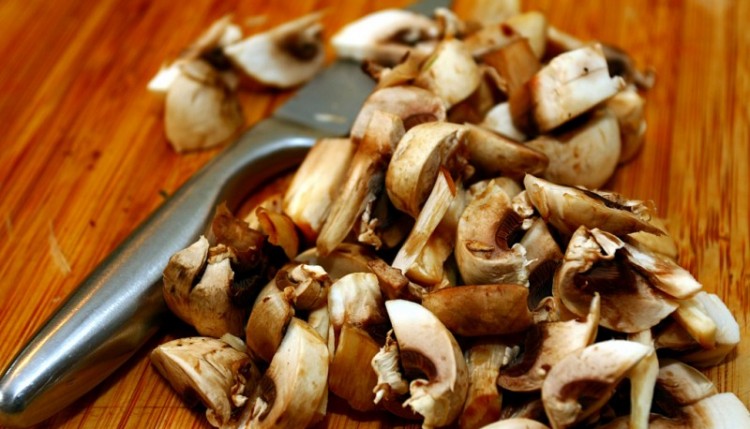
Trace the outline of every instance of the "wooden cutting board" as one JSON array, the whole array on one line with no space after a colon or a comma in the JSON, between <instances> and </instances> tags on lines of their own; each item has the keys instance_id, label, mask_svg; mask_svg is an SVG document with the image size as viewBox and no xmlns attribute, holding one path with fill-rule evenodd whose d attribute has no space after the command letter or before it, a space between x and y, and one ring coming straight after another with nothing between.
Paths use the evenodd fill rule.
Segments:
<instances>
[{"instance_id":1,"label":"wooden cutting board","mask_svg":"<svg viewBox=\"0 0 750 429\"><path fill-rule=\"evenodd\" d=\"M215 19L232 11L239 20L250 18L258 31L314 10L330 8L324 20L330 34L345 23L375 9L405 4L403 0L374 1L300 0L294 2L193 0L182 6L171 0L88 0L26 1L0 0L0 233L0 366L4 367L38 327L89 272L142 221L218 150L177 156L169 147L163 133L162 102L144 88L163 61L174 56ZM722 296L741 325L744 340L726 363L706 371L722 391L734 392L746 405L750 404L750 297L750 207L748 167L750 163L750 35L742 30L750 17L750 2L725 0L541 1L529 1L524 8L542 10L553 24L584 39L600 39L620 46L657 73L656 85L647 95L648 130L645 147L636 159L619 170L610 187L634 198L653 200L679 243L679 259L709 290ZM145 349L107 381L40 427L181 427L208 427L200 411L187 409L149 364ZM268 91L242 94L248 125L261 120L289 96L287 92ZM395 421L352 413L335 400L324 427L392 427ZM146 348L190 331L171 322ZM458 3L457 10L468 10L471 0Z\"/></svg>"}]
</instances>

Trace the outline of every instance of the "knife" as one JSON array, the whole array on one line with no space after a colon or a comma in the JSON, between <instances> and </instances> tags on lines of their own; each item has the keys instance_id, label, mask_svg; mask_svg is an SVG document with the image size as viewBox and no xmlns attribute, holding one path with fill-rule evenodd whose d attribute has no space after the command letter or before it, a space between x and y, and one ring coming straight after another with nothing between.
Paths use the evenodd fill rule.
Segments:
<instances>
[{"instance_id":1,"label":"knife","mask_svg":"<svg viewBox=\"0 0 750 429\"><path fill-rule=\"evenodd\" d=\"M200 170L141 225L83 281L8 365L0 380L0 424L4 426L28 426L41 422L70 404L105 379L136 352L159 328L168 311L162 297L161 286L162 271L172 254L190 244L207 230L216 204L226 200L230 208L237 207L249 191L269 178L299 163L310 146L319 138L347 135L355 115L374 86L373 82L361 72L359 63L339 60L322 72L269 118L257 124ZM429 15L438 7L447 7L450 0L423 0L407 9ZM339 121L324 120L331 117L343 119Z\"/></svg>"}]
</instances>

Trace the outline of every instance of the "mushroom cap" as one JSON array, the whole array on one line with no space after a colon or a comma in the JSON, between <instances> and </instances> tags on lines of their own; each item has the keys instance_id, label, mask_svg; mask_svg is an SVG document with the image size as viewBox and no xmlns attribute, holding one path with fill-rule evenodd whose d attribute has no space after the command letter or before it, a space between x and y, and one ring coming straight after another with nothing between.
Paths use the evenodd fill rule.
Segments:
<instances>
[{"instance_id":1,"label":"mushroom cap","mask_svg":"<svg viewBox=\"0 0 750 429\"><path fill-rule=\"evenodd\" d=\"M342 277L331 285L328 295L328 309L332 325L336 334L345 324L365 329L384 324L388 321L377 277L371 273L351 273Z\"/></svg>"},{"instance_id":2,"label":"mushroom cap","mask_svg":"<svg viewBox=\"0 0 750 429\"><path fill-rule=\"evenodd\" d=\"M402 365L406 370L417 369L423 372L428 379L417 379L412 381L409 388L411 396L404 404L409 406L416 412L425 417L423 427L445 426L456 420L461 412L468 391L468 370L461 350L452 334L430 311L418 304L403 300L390 300L385 303L399 347Z\"/></svg>"},{"instance_id":3,"label":"mushroom cap","mask_svg":"<svg viewBox=\"0 0 750 429\"><path fill-rule=\"evenodd\" d=\"M501 410L502 396L496 382L498 374L506 353L506 346L497 340L486 340L477 342L464 351L470 378L468 395L459 422L459 427L463 429L478 428L501 418Z\"/></svg>"},{"instance_id":4,"label":"mushroom cap","mask_svg":"<svg viewBox=\"0 0 750 429\"><path fill-rule=\"evenodd\" d=\"M188 324L192 324L189 303L189 295L199 276L203 274L206 264L209 247L209 241L202 235L197 241L188 247L175 253L170 259L163 273L163 294L166 304L173 313Z\"/></svg>"},{"instance_id":5,"label":"mushroom cap","mask_svg":"<svg viewBox=\"0 0 750 429\"><path fill-rule=\"evenodd\" d=\"M446 39L439 43L432 55L423 63L421 72L414 81L414 85L424 88L439 96L448 108L469 97L478 87L482 78L479 68L471 54L463 42L457 39Z\"/></svg>"},{"instance_id":6,"label":"mushroom cap","mask_svg":"<svg viewBox=\"0 0 750 429\"><path fill-rule=\"evenodd\" d=\"M331 362L329 373L329 387L330 391L346 401L354 409L360 411L368 411L375 408L374 397L374 389L377 384L378 377L371 365L372 360L378 352L380 347L366 331L354 326L345 323L341 328L335 353Z\"/></svg>"},{"instance_id":7,"label":"mushroom cap","mask_svg":"<svg viewBox=\"0 0 750 429\"><path fill-rule=\"evenodd\" d=\"M483 172L493 177L502 174L514 177L521 177L525 174L539 174L545 171L549 162L546 155L530 146L520 144L504 137L488 129L470 124L465 124L467 131L467 145L470 162Z\"/></svg>"},{"instance_id":8,"label":"mushroom cap","mask_svg":"<svg viewBox=\"0 0 750 429\"><path fill-rule=\"evenodd\" d=\"M230 260L228 255L216 262L209 261L199 282L191 291L189 300L191 323L201 335L219 338L227 333L237 336L242 335L245 313L244 309L234 305L231 299L231 288L234 277L234 273L230 265Z\"/></svg>"}]
</instances>

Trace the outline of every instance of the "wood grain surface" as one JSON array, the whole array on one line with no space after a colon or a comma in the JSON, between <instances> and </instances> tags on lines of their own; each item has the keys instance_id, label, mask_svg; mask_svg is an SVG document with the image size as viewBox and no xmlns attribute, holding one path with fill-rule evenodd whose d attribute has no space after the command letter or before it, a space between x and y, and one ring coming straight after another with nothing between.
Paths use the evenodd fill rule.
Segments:
<instances>
[{"instance_id":1,"label":"wood grain surface","mask_svg":"<svg viewBox=\"0 0 750 429\"><path fill-rule=\"evenodd\" d=\"M329 35L344 23L376 9L406 4L403 0L376 1L312 0L281 1L195 0L180 3L169 0L0 0L0 253L0 366L5 367L25 342L81 280L140 223L218 150L177 156L164 139L161 101L146 91L146 83L164 60L173 57L216 18L232 11L238 19L265 16L255 32L316 9L331 8L324 20ZM748 183L750 156L750 33L743 29L750 18L750 2L725 0L625 0L577 1L527 1L525 9L542 10L553 24L584 39L597 38L620 46L657 73L656 85L647 95L648 130L645 147L634 161L621 168L609 186L631 197L653 200L679 243L679 259L705 286L725 300L742 328L743 341L727 362L706 372L722 391L734 392L746 405L750 405L750 296L750 220ZM145 349L106 382L39 427L69 428L80 427L113 428L209 427L200 410L188 410L149 363ZM325 428L375 428L398 426L383 415L357 415L334 400ZM242 100L249 126L269 115L290 93L268 91L243 94ZM190 332L177 323L168 323L147 347ZM457 3L456 10L467 10L471 0Z\"/></svg>"}]
</instances>

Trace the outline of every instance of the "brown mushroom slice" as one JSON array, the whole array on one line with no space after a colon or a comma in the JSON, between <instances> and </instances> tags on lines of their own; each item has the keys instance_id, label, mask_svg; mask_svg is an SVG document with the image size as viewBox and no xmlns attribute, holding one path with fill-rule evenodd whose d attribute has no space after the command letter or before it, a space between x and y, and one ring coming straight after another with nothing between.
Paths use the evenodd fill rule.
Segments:
<instances>
[{"instance_id":1,"label":"brown mushroom slice","mask_svg":"<svg viewBox=\"0 0 750 429\"><path fill-rule=\"evenodd\" d=\"M295 313L294 309L290 302L290 297L276 287L276 281L272 280L260 293L252 309L245 328L245 340L248 347L254 355L266 362L270 362L277 351L283 339L288 325Z\"/></svg>"},{"instance_id":2,"label":"brown mushroom slice","mask_svg":"<svg viewBox=\"0 0 750 429\"><path fill-rule=\"evenodd\" d=\"M501 409L502 397L496 382L505 354L506 346L496 341L487 340L474 344L464 352L469 374L469 388L467 396L459 422L459 428L464 429L476 429L501 419Z\"/></svg>"},{"instance_id":3,"label":"brown mushroom slice","mask_svg":"<svg viewBox=\"0 0 750 429\"><path fill-rule=\"evenodd\" d=\"M328 138L317 141L307 154L295 173L294 177L283 197L283 210L294 222L308 241L314 242L328 214L333 201L341 185L344 181L346 172L357 146L349 138Z\"/></svg>"},{"instance_id":4,"label":"brown mushroom slice","mask_svg":"<svg viewBox=\"0 0 750 429\"><path fill-rule=\"evenodd\" d=\"M244 122L241 106L235 93L226 84L217 71L203 60L192 60L179 63L180 72L168 89L165 101L165 133L172 147L178 152L182 152L208 148L222 144L232 139L239 131Z\"/></svg>"},{"instance_id":5,"label":"brown mushroom slice","mask_svg":"<svg viewBox=\"0 0 750 429\"><path fill-rule=\"evenodd\" d=\"M346 324L367 330L386 323L387 319L382 296L377 277L371 273L351 273L340 278L331 285L328 295L328 307L331 323L337 338L340 331Z\"/></svg>"},{"instance_id":6,"label":"brown mushroom slice","mask_svg":"<svg viewBox=\"0 0 750 429\"><path fill-rule=\"evenodd\" d=\"M404 85L379 89L373 92L367 99L360 110L352 126L350 135L352 139L358 140L362 138L374 112L379 111L388 112L401 118L406 131L418 124L435 121L443 121L446 117L446 110L442 101L438 96L427 90L413 86Z\"/></svg>"},{"instance_id":7,"label":"brown mushroom slice","mask_svg":"<svg viewBox=\"0 0 750 429\"><path fill-rule=\"evenodd\" d=\"M218 338L227 333L237 336L242 335L245 312L241 307L235 306L231 299L231 288L234 278L234 273L230 265L230 253L224 253L210 258L203 274L197 285L191 290L189 298L189 307L191 323L201 335Z\"/></svg>"},{"instance_id":8,"label":"brown mushroom slice","mask_svg":"<svg viewBox=\"0 0 750 429\"><path fill-rule=\"evenodd\" d=\"M310 14L278 26L266 32L255 35L223 48L224 53L234 66L255 82L271 87L288 88L296 86L309 80L323 67L325 59L324 47L321 35L323 26L319 22L322 14L318 12Z\"/></svg>"},{"instance_id":9,"label":"brown mushroom slice","mask_svg":"<svg viewBox=\"0 0 750 429\"><path fill-rule=\"evenodd\" d=\"M284 338L259 384L255 402L247 406L250 412L243 413L239 427L266 428L286 428L293 429L307 427L317 416L320 403L325 400L327 393L327 381L329 370L329 355L327 346L319 335L305 322L293 317Z\"/></svg>"},{"instance_id":10,"label":"brown mushroom slice","mask_svg":"<svg viewBox=\"0 0 750 429\"><path fill-rule=\"evenodd\" d=\"M449 108L471 95L479 85L482 77L479 68L471 54L462 41L455 39L446 39L439 44L432 55L426 60L419 75L414 82L415 86L424 88L437 95L442 99L446 107Z\"/></svg>"},{"instance_id":11,"label":"brown mushroom slice","mask_svg":"<svg viewBox=\"0 0 750 429\"><path fill-rule=\"evenodd\" d=\"M321 230L316 243L317 250L324 255L334 250L345 238L354 225L358 217L362 215L369 200L375 199L377 194L382 190L384 170L394 148L404 134L403 122L397 117L388 113L377 111L372 115L365 134L353 157L347 173L347 177L342 188L333 202L328 217Z\"/></svg>"},{"instance_id":12,"label":"brown mushroom slice","mask_svg":"<svg viewBox=\"0 0 750 429\"><path fill-rule=\"evenodd\" d=\"M218 339L205 337L190 337L175 340L162 344L152 351L150 357L151 361L161 375L165 377L176 391L187 400L194 401L198 399L207 407L206 416L210 424L215 427L222 427L229 422L235 410L244 405L260 378L260 372L247 353L237 350L224 341Z\"/></svg>"},{"instance_id":13,"label":"brown mushroom slice","mask_svg":"<svg viewBox=\"0 0 750 429\"><path fill-rule=\"evenodd\" d=\"M718 295L700 292L693 297L701 304L706 313L713 321L717 328L715 337L716 343L715 347L708 349L699 350L680 356L680 359L686 362L699 367L708 367L716 365L722 361L740 342L740 329L735 317Z\"/></svg>"},{"instance_id":14,"label":"brown mushroom slice","mask_svg":"<svg viewBox=\"0 0 750 429\"><path fill-rule=\"evenodd\" d=\"M692 297L697 293L702 290L702 285L686 270L675 263L672 259L666 258L635 245L624 242L624 248L628 261L648 279L652 285L676 298L685 299Z\"/></svg>"},{"instance_id":15,"label":"brown mushroom slice","mask_svg":"<svg viewBox=\"0 0 750 429\"><path fill-rule=\"evenodd\" d=\"M600 311L600 300L597 295L591 303L590 311L584 320L572 320L552 322L544 322L533 325L526 336L524 350L522 354L518 356L516 361L511 361L508 366L501 369L497 382L500 387L515 392L531 392L541 389L543 383L551 368L564 357L583 349L593 342L597 333Z\"/></svg>"},{"instance_id":16,"label":"brown mushroom slice","mask_svg":"<svg viewBox=\"0 0 750 429\"><path fill-rule=\"evenodd\" d=\"M193 287L205 269L209 247L209 241L202 235L195 243L171 256L169 261L163 272L163 294L166 304L173 313L185 322L192 325L189 301L189 295Z\"/></svg>"},{"instance_id":17,"label":"brown mushroom slice","mask_svg":"<svg viewBox=\"0 0 750 429\"><path fill-rule=\"evenodd\" d=\"M470 162L487 175L494 177L502 174L517 178L522 177L525 173L538 174L544 172L547 167L549 160L545 154L531 147L517 143L485 128L469 124L465 124L467 131L467 145Z\"/></svg>"},{"instance_id":18,"label":"brown mushroom slice","mask_svg":"<svg viewBox=\"0 0 750 429\"><path fill-rule=\"evenodd\" d=\"M420 14L400 9L386 9L366 16L345 26L332 37L331 42L339 58L348 58L357 61L370 60L388 65L398 63L408 51L413 55L425 56L425 49L431 50L430 45L424 46L421 42L428 42L437 38L439 34L438 26L434 21Z\"/></svg>"},{"instance_id":19,"label":"brown mushroom slice","mask_svg":"<svg viewBox=\"0 0 750 429\"><path fill-rule=\"evenodd\" d=\"M581 226L572 237L568 245L562 265L555 274L553 285L553 295L562 302L565 308L580 316L587 313L591 301L597 292L601 295L602 303L600 325L619 332L634 333L649 329L674 312L678 306L677 302L652 287L644 276L631 268L621 250L624 243L615 236L596 229L589 230Z\"/></svg>"},{"instance_id":20,"label":"brown mushroom slice","mask_svg":"<svg viewBox=\"0 0 750 429\"><path fill-rule=\"evenodd\" d=\"M427 378L417 378L409 383L410 398L403 403L424 417L422 428L439 427L449 425L459 417L467 394L468 386L468 370L461 350L452 334L430 311L418 304L403 300L386 301L386 308L393 327L400 352L402 364L406 371L413 370L420 371Z\"/></svg>"},{"instance_id":21,"label":"brown mushroom slice","mask_svg":"<svg viewBox=\"0 0 750 429\"><path fill-rule=\"evenodd\" d=\"M504 283L525 285L528 281L528 261L526 257L526 249L518 243L514 243L523 223L523 218L512 207L511 198L502 186L502 180L495 179L477 184L469 190L473 195L462 215L458 225L455 253L456 261L465 284L483 284Z\"/></svg>"},{"instance_id":22,"label":"brown mushroom slice","mask_svg":"<svg viewBox=\"0 0 750 429\"><path fill-rule=\"evenodd\" d=\"M340 330L337 347L331 363L328 382L330 391L346 401L354 409L360 411L371 411L375 406L373 390L378 383L378 378L370 363L378 352L380 348L367 332L349 324L344 324Z\"/></svg>"},{"instance_id":23,"label":"brown mushroom slice","mask_svg":"<svg viewBox=\"0 0 750 429\"><path fill-rule=\"evenodd\" d=\"M640 370L638 363L654 352L653 348L635 342L620 340L611 340L593 344L580 351L567 356L554 365L547 375L542 387L542 400L553 429L562 429L572 427L598 411L611 397L620 381L626 377L631 377Z\"/></svg>"},{"instance_id":24,"label":"brown mushroom slice","mask_svg":"<svg viewBox=\"0 0 750 429\"><path fill-rule=\"evenodd\" d=\"M419 214L409 235L402 245L393 262L392 266L406 273L419 256L428 241L450 207L456 195L456 186L447 170L441 168L433 186L432 190Z\"/></svg>"},{"instance_id":25,"label":"brown mushroom slice","mask_svg":"<svg viewBox=\"0 0 750 429\"><path fill-rule=\"evenodd\" d=\"M529 81L533 107L533 115L535 123L541 132L547 132L583 113L614 95L626 85L621 77L610 77L605 58L600 45L592 45L561 54L554 58Z\"/></svg>"},{"instance_id":26,"label":"brown mushroom slice","mask_svg":"<svg viewBox=\"0 0 750 429\"><path fill-rule=\"evenodd\" d=\"M528 288L520 285L510 284L493 284L491 285L477 285L450 287L425 294L422 298L422 305L429 310L453 333L463 336L484 336L516 333L526 330L532 323L532 317L526 303L528 299Z\"/></svg>"},{"instance_id":27,"label":"brown mushroom slice","mask_svg":"<svg viewBox=\"0 0 750 429\"><path fill-rule=\"evenodd\" d=\"M445 166L449 161L458 156L465 146L465 128L461 125L444 122L428 122L414 127L407 131L397 146L387 170L385 181L387 193L391 201L396 208L416 218L419 214L423 204L430 194L439 173L441 166Z\"/></svg>"},{"instance_id":28,"label":"brown mushroom slice","mask_svg":"<svg viewBox=\"0 0 750 429\"><path fill-rule=\"evenodd\" d=\"M529 147L546 155L550 161L542 175L547 180L561 185L574 186L581 186L594 189L603 186L615 172L620 156L621 145L619 128L617 119L608 109L602 109L593 113L591 117L579 127L559 133L544 135L526 143Z\"/></svg>"},{"instance_id":29,"label":"brown mushroom slice","mask_svg":"<svg viewBox=\"0 0 750 429\"><path fill-rule=\"evenodd\" d=\"M511 418L509 419L501 420L487 425L482 427L481 429L549 429L548 426L537 421L525 418Z\"/></svg>"},{"instance_id":30,"label":"brown mushroom slice","mask_svg":"<svg viewBox=\"0 0 750 429\"><path fill-rule=\"evenodd\" d=\"M527 174L524 179L524 183L529 199L545 221L550 223L563 234L570 235L583 224L589 228L597 228L616 235L623 235L638 231L645 231L659 235L664 234L662 230L648 222L650 215L648 208L639 201L629 201L624 204L591 191L559 185L547 181Z\"/></svg>"},{"instance_id":31,"label":"brown mushroom slice","mask_svg":"<svg viewBox=\"0 0 750 429\"><path fill-rule=\"evenodd\" d=\"M644 98L639 95L634 86L629 86L616 94L606 102L606 106L616 117L619 124L621 147L618 163L625 163L631 160L639 151L643 143L647 127L644 110L645 104Z\"/></svg>"}]
</instances>

